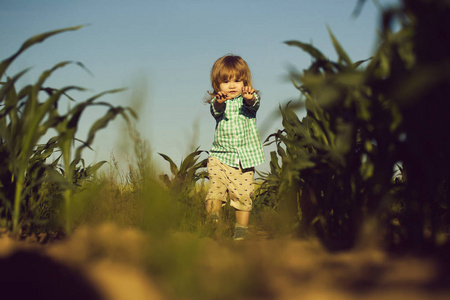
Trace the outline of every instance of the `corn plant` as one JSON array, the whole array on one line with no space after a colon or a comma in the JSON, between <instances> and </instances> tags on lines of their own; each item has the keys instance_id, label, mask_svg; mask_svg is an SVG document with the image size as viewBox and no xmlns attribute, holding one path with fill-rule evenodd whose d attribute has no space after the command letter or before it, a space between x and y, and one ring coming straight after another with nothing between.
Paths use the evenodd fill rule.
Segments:
<instances>
[{"instance_id":1,"label":"corn plant","mask_svg":"<svg viewBox=\"0 0 450 300\"><path fill-rule=\"evenodd\" d=\"M270 154L271 159L269 165L270 169L269 172L260 172L256 173L261 177L257 181L257 186L255 199L253 203L253 210L257 211L260 207L264 207L269 208L273 210L277 210L279 202L278 195L278 190L280 185L281 179L281 171L282 169L279 163L279 156L284 157L283 152L284 150L281 146L281 140L277 137L283 132L279 130L278 132L269 136L266 140L267 144L266 143L266 147L274 142L268 142L271 137L275 137L275 141L277 149L277 151L271 151Z\"/></svg>"},{"instance_id":2,"label":"corn plant","mask_svg":"<svg viewBox=\"0 0 450 300\"><path fill-rule=\"evenodd\" d=\"M194 152L190 153L181 163L179 168L172 159L166 155L161 153L157 153L165 159L169 164L172 175L164 174L160 176L168 188L178 194L188 194L193 188L193 186L198 180L207 176L206 171L198 172L201 168L206 168L207 159L204 159L197 163L199 157L204 151L197 148Z\"/></svg>"},{"instance_id":3,"label":"corn plant","mask_svg":"<svg viewBox=\"0 0 450 300\"><path fill-rule=\"evenodd\" d=\"M448 229L449 186L450 178L448 153L450 148L448 133L449 121L447 115L449 88L447 70L450 45L445 37L450 36L449 25L450 4L440 1L404 0L403 6L383 12L379 46L370 61L353 63L331 32L330 36L338 57L337 61L331 61L312 45L290 40L287 45L298 47L313 57L313 64L303 72L291 71L292 82L303 95L307 114L301 121L290 106L281 109L284 129L268 137L277 143L277 157L272 157L272 162L282 161L279 167L274 163L264 183L274 196L279 209L290 213L290 218L299 225L301 233L314 231L331 250L351 247L364 220L374 215L384 226L379 231L391 245L416 250L439 245L439 233ZM393 170L400 161L401 180L395 177ZM364 1L359 1L360 9Z\"/></svg>"},{"instance_id":4,"label":"corn plant","mask_svg":"<svg viewBox=\"0 0 450 300\"><path fill-rule=\"evenodd\" d=\"M449 160L450 140L448 129L450 125L448 116L450 92L450 82L448 74L448 67L450 59L450 45L448 41L450 36L450 4L446 1L404 0L399 8L387 11L383 16L382 36L388 41L377 59L379 65L389 66L383 76L371 79L371 87L397 105L404 119L403 123L405 135L402 151L403 171L407 175L405 179L404 203L405 211L400 222L403 234L399 238L399 244L407 249L420 250L439 245L439 234L448 232L450 199L448 192L450 184ZM401 24L402 30L395 35L397 24Z\"/></svg>"},{"instance_id":5,"label":"corn plant","mask_svg":"<svg viewBox=\"0 0 450 300\"><path fill-rule=\"evenodd\" d=\"M180 227L188 227L187 229L192 231L197 228L198 221L202 219L201 217L204 213L204 197L205 197L203 185L198 186L197 182L202 179L207 178L207 172L201 169L206 168L207 159L205 159L198 161L199 157L204 151L197 148L183 159L179 167L176 164L171 158L164 154L160 153L158 154L169 163L172 175L164 174L160 175L160 179L164 182L166 186L170 191L173 200L178 207L178 211L183 215L179 219Z\"/></svg>"},{"instance_id":6,"label":"corn plant","mask_svg":"<svg viewBox=\"0 0 450 300\"><path fill-rule=\"evenodd\" d=\"M300 225L299 229L302 234L316 233L329 249L344 249L353 246L364 217L375 213L380 206L380 202L390 190L393 166L397 162L401 132L401 116L395 106L387 102L382 96L373 93L367 82L368 75L365 70L359 70L366 60L353 62L329 29L330 38L338 56L338 61L332 61L310 44L294 41L285 42L288 46L298 47L313 57L313 64L302 72L291 70L292 82L303 95L307 114L301 121L290 105L281 109L283 130L270 136L277 144L277 153L281 158L282 166L274 169L268 178L278 185L278 205L280 210L286 212L292 223ZM378 68L372 67L369 72L379 72Z\"/></svg>"},{"instance_id":7,"label":"corn plant","mask_svg":"<svg viewBox=\"0 0 450 300\"><path fill-rule=\"evenodd\" d=\"M3 203L8 203L8 199L14 199L11 207L5 206L12 212L12 231L18 233L21 211L21 206L24 205L25 192L28 186L34 186L36 182L44 180L58 184L64 198L65 216L65 232L70 232L72 225L70 214L71 200L77 180L96 171L105 162L100 162L92 166L79 168L79 164L82 160L82 151L91 145L98 130L103 128L119 114L129 122L128 113L135 115L129 108L116 107L106 102L95 102L98 98L108 93L114 93L121 90L114 90L101 93L77 104L65 114L60 114L58 110L58 104L69 91L84 91L84 87L70 86L59 89L45 87L46 80L59 69L71 64L84 67L81 63L68 61L59 63L41 74L35 84L28 85L17 92L15 87L16 83L27 70L23 71L12 77L6 76L6 70L15 59L24 51L30 47L54 35L71 30L78 30L82 26L77 26L44 33L33 37L26 41L18 51L0 63L0 78L5 77L0 90L0 127L1 149L7 158L5 162L5 178L10 177L8 182L2 181ZM94 122L89 131L86 141L81 141L81 145L72 154L72 146L75 141L80 141L75 137L78 127L78 123L82 113L89 107L95 105L105 106L109 108L106 114ZM55 164L45 164L46 159L50 157L58 149L62 164L61 172L56 172ZM37 146L41 139L45 136L49 129L55 130L59 135L52 138L43 146ZM42 92L48 97L41 101Z\"/></svg>"}]
</instances>

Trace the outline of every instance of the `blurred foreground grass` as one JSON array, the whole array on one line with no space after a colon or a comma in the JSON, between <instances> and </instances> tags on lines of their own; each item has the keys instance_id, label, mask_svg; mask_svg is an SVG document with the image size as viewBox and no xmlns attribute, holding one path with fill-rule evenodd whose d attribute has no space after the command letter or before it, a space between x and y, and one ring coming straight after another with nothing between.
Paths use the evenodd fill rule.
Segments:
<instances>
[{"instance_id":1,"label":"blurred foreground grass","mask_svg":"<svg viewBox=\"0 0 450 300\"><path fill-rule=\"evenodd\" d=\"M376 222L367 222L354 250L331 254L323 247L317 238L305 238L300 240L289 235L290 226L276 211L259 207L251 217L252 235L248 241L234 242L231 238L231 229L234 221L231 209L225 206L223 226L215 231L204 223L204 209L203 194L208 186L204 183L195 184L195 197L190 197L188 202L182 200L161 182L150 157L139 159L141 164L130 164L125 174L118 168L116 159L112 157L108 169L101 171L74 199L73 219L78 228L68 237L60 242L46 245L43 252L65 266L81 269L95 287L108 299L316 299L431 299L448 299L448 267L435 257L395 256L384 251L378 238ZM18 251L11 240L9 245L0 248ZM144 179L138 174L147 174ZM137 143L146 144L138 139Z\"/></svg>"},{"instance_id":2,"label":"blurred foreground grass","mask_svg":"<svg viewBox=\"0 0 450 300\"><path fill-rule=\"evenodd\" d=\"M64 269L76 271L79 277L87 281L85 289L93 289L105 298L90 298L93 299L287 299L448 299L450 292L448 288L448 266L439 265L433 258L409 256L393 256L370 244L362 244L350 251L331 254L315 239L305 240L286 238L249 240L237 243L230 240L201 237L193 233L172 231L163 236L152 234L134 227L121 227L111 222L97 225L81 226L69 237L59 242L40 246L36 244L19 242L0 234L0 266L2 270L0 285L5 293L12 289L7 284L9 280L17 280L23 287L15 294L24 295L30 286L36 287L33 299L40 299L39 289L50 288L58 275L49 268L47 258ZM17 257L28 264L16 264L14 268L20 268L20 272L9 272L7 261ZM61 299L61 294L54 294L55 299ZM64 293L53 287L54 293ZM33 260L23 260L27 256L31 256ZM76 299L70 296L63 299ZM68 286L72 284L62 282Z\"/></svg>"}]
</instances>

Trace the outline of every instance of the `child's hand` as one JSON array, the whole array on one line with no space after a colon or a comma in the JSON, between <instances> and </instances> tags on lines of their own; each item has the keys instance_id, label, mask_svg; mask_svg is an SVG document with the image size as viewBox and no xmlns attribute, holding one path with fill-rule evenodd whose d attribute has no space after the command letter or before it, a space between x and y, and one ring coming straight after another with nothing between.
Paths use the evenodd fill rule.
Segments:
<instances>
[{"instance_id":1,"label":"child's hand","mask_svg":"<svg viewBox=\"0 0 450 300\"><path fill-rule=\"evenodd\" d=\"M255 98L254 100L254 94L255 90L250 86L244 86L242 90L242 95L247 104L252 105L253 105L256 100Z\"/></svg>"},{"instance_id":2,"label":"child's hand","mask_svg":"<svg viewBox=\"0 0 450 300\"><path fill-rule=\"evenodd\" d=\"M216 102L219 104L223 104L225 101L229 99L227 96L227 94L222 92L218 92L215 97L216 98Z\"/></svg>"},{"instance_id":3,"label":"child's hand","mask_svg":"<svg viewBox=\"0 0 450 300\"><path fill-rule=\"evenodd\" d=\"M227 94L222 92L218 92L215 96L215 100L214 100L213 104L216 110L221 110L223 109L225 105L225 101L229 100L228 99Z\"/></svg>"}]
</instances>

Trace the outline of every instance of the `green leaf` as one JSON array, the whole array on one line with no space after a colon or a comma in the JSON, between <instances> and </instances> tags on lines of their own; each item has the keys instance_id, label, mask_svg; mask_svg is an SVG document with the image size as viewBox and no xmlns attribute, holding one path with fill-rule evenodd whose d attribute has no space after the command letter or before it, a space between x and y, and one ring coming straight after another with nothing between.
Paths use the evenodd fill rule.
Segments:
<instances>
[{"instance_id":1,"label":"green leaf","mask_svg":"<svg viewBox=\"0 0 450 300\"><path fill-rule=\"evenodd\" d=\"M168 162L169 162L170 166L170 169L172 173L172 175L177 175L178 173L178 168L171 158L168 156L164 154L160 153L157 153L161 156Z\"/></svg>"},{"instance_id":2,"label":"green leaf","mask_svg":"<svg viewBox=\"0 0 450 300\"><path fill-rule=\"evenodd\" d=\"M27 49L35 44L42 42L46 39L54 35L64 32L77 30L85 26L81 25L79 26L70 27L66 28L52 31L40 34L32 37L23 43L19 50L10 57L0 63L0 78L3 76L6 70L12 62L18 56Z\"/></svg>"},{"instance_id":3,"label":"green leaf","mask_svg":"<svg viewBox=\"0 0 450 300\"><path fill-rule=\"evenodd\" d=\"M110 107L110 108L102 118L97 119L91 127L89 131L87 141L86 139L86 144L88 145L92 144L93 141L98 130L105 128L110 121L114 120L117 115L120 114L126 121L130 121L129 120L125 112L126 112L126 108L118 107ZM82 148L86 147L84 145L80 147Z\"/></svg>"},{"instance_id":4,"label":"green leaf","mask_svg":"<svg viewBox=\"0 0 450 300\"><path fill-rule=\"evenodd\" d=\"M57 64L53 67L52 68L41 73L41 74L38 81L36 82L35 86L37 89L38 92L42 86L43 83L51 76L53 72L71 63L70 61L65 61Z\"/></svg>"},{"instance_id":5,"label":"green leaf","mask_svg":"<svg viewBox=\"0 0 450 300\"><path fill-rule=\"evenodd\" d=\"M336 83L341 85L345 85L347 87L354 87L356 88L361 87L364 82L365 78L363 73L359 72L349 71L351 72L344 72L340 73L334 77Z\"/></svg>"},{"instance_id":6,"label":"green leaf","mask_svg":"<svg viewBox=\"0 0 450 300\"><path fill-rule=\"evenodd\" d=\"M271 151L270 154L271 157L270 164L271 173L279 173L281 171L281 167L279 166L277 153L275 151ZM285 157L285 154L284 155Z\"/></svg>"},{"instance_id":7,"label":"green leaf","mask_svg":"<svg viewBox=\"0 0 450 300\"><path fill-rule=\"evenodd\" d=\"M353 64L351 60L340 44L335 37L332 32L330 28L327 25L327 29L328 31L334 47L337 53L339 58L339 62L343 61L345 62L347 66L353 66Z\"/></svg>"},{"instance_id":8,"label":"green leaf","mask_svg":"<svg viewBox=\"0 0 450 300\"><path fill-rule=\"evenodd\" d=\"M287 41L284 43L290 46L295 46L301 48L301 49L309 54L317 60L327 60L327 59L318 49L314 47L310 44L308 44L298 41Z\"/></svg>"},{"instance_id":9,"label":"green leaf","mask_svg":"<svg viewBox=\"0 0 450 300\"><path fill-rule=\"evenodd\" d=\"M0 103L4 101L5 101L5 109L9 109L12 107L16 107L19 100L19 98L17 94L16 95L15 84L19 78L20 79L24 74L29 70L29 68L20 72L13 77L11 78L8 77L6 82L1 82L2 86L0 90Z\"/></svg>"},{"instance_id":10,"label":"green leaf","mask_svg":"<svg viewBox=\"0 0 450 300\"><path fill-rule=\"evenodd\" d=\"M93 174L97 172L98 169L104 165L107 161L101 161L93 165L88 166L86 169L86 173L88 177L92 176Z\"/></svg>"},{"instance_id":11,"label":"green leaf","mask_svg":"<svg viewBox=\"0 0 450 300\"><path fill-rule=\"evenodd\" d=\"M185 172L194 165L197 160L197 158L195 158L203 152L206 152L202 150L196 150L188 155L183 161L180 166L180 173L184 173Z\"/></svg>"},{"instance_id":12,"label":"green leaf","mask_svg":"<svg viewBox=\"0 0 450 300\"><path fill-rule=\"evenodd\" d=\"M371 56L370 58L363 60L358 61L353 64L353 68L356 69L362 64L373 59L372 58Z\"/></svg>"}]
</instances>

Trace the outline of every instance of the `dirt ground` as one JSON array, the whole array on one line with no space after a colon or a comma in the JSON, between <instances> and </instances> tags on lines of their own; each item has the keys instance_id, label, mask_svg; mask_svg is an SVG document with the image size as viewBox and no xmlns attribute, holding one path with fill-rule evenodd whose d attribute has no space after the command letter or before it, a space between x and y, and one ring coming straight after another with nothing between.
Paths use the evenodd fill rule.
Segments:
<instances>
[{"instance_id":1,"label":"dirt ground","mask_svg":"<svg viewBox=\"0 0 450 300\"><path fill-rule=\"evenodd\" d=\"M9 237L8 233L0 232L0 287L3 295L14 295L14 299L109 299L116 300L135 299L303 299L347 299L450 299L450 283L448 265L434 258L388 255L372 244L360 245L351 251L332 254L324 250L316 240L280 239L267 239L263 234L246 241L235 242L229 239L200 238L189 234L172 233L169 238L151 238L134 229L122 229L109 223L96 227L82 227L66 239L40 244L46 236L32 237L25 241L18 241Z\"/></svg>"}]
</instances>

